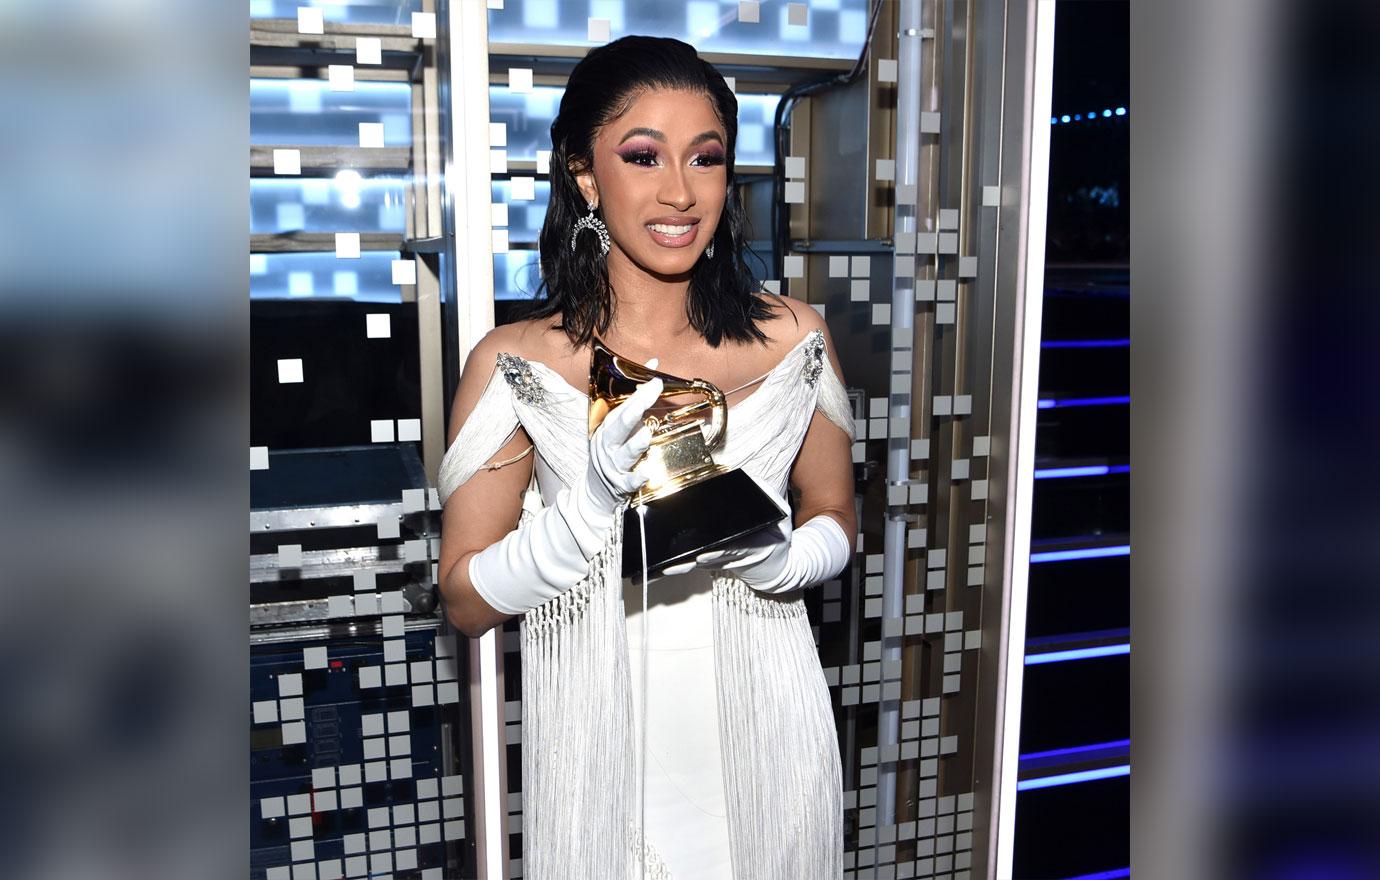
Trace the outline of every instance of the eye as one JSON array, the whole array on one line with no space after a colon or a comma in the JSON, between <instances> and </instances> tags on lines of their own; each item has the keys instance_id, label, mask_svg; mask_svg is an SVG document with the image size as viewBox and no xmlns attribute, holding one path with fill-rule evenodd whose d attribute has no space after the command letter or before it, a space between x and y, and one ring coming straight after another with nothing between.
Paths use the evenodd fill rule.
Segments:
<instances>
[{"instance_id":1,"label":"eye","mask_svg":"<svg viewBox=\"0 0 1380 880\"><path fill-rule=\"evenodd\" d=\"M696 157L694 162L701 167L711 167L724 164L725 160L724 156L715 154L703 154Z\"/></svg>"},{"instance_id":2,"label":"eye","mask_svg":"<svg viewBox=\"0 0 1380 880\"><path fill-rule=\"evenodd\" d=\"M623 160L627 163L644 166L644 167L655 165L657 160L657 154L649 150L639 150L622 154Z\"/></svg>"}]
</instances>

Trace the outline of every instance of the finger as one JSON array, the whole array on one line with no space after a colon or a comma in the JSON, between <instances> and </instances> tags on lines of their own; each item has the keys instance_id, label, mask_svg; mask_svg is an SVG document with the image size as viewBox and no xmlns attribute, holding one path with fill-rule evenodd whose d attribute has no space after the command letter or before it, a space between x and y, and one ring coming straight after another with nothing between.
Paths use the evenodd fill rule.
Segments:
<instances>
[{"instance_id":1,"label":"finger","mask_svg":"<svg viewBox=\"0 0 1380 880\"><path fill-rule=\"evenodd\" d=\"M666 567L663 571L663 575L670 576L684 574L696 568L696 563L690 562Z\"/></svg>"},{"instance_id":2,"label":"finger","mask_svg":"<svg viewBox=\"0 0 1380 880\"><path fill-rule=\"evenodd\" d=\"M635 425L640 422L645 412L658 398L663 388L663 381L658 377L639 386L632 394L610 413L605 422L611 421L615 424L611 428L614 432L613 439L619 443L625 442Z\"/></svg>"},{"instance_id":3,"label":"finger","mask_svg":"<svg viewBox=\"0 0 1380 880\"><path fill-rule=\"evenodd\" d=\"M709 564L717 561L724 557L726 551L708 551L703 553L698 554L696 558L697 562L701 564Z\"/></svg>"},{"instance_id":4,"label":"finger","mask_svg":"<svg viewBox=\"0 0 1380 880\"><path fill-rule=\"evenodd\" d=\"M613 451L611 456L614 466L621 471L630 471L647 451L649 447L652 434L651 428L644 425L641 429L634 433L627 442Z\"/></svg>"}]
</instances>

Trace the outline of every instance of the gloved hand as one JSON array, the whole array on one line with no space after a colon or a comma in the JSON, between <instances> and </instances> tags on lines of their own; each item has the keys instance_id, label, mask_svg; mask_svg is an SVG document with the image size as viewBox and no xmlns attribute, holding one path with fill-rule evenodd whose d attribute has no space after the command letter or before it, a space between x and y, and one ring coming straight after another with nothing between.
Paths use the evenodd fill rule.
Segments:
<instances>
[{"instance_id":1,"label":"gloved hand","mask_svg":"<svg viewBox=\"0 0 1380 880\"><path fill-rule=\"evenodd\" d=\"M765 582L773 579L784 565L789 552L792 532L791 516L787 515L775 525L747 536L728 546L700 553L693 561L668 567L663 572L667 575L681 574L696 568L701 568L732 571L750 582L754 580Z\"/></svg>"},{"instance_id":2,"label":"gloved hand","mask_svg":"<svg viewBox=\"0 0 1380 880\"><path fill-rule=\"evenodd\" d=\"M662 379L656 378L639 386L629 398L610 412L589 439L588 465L583 479L559 491L553 503L499 541L471 557L467 571L476 591L494 610L511 615L525 613L568 590L588 575L591 560L602 548L626 497L644 484L647 478L631 470L650 445L651 429L641 425L644 413L658 399L663 387Z\"/></svg>"},{"instance_id":3,"label":"gloved hand","mask_svg":"<svg viewBox=\"0 0 1380 880\"><path fill-rule=\"evenodd\" d=\"M849 541L842 528L834 518L825 514L816 515L798 529L793 529L790 513L774 526L750 535L729 546L699 554L694 561L665 568L664 575L682 574L698 567L731 572L761 593L780 593L817 584L837 574L849 561Z\"/></svg>"}]
</instances>

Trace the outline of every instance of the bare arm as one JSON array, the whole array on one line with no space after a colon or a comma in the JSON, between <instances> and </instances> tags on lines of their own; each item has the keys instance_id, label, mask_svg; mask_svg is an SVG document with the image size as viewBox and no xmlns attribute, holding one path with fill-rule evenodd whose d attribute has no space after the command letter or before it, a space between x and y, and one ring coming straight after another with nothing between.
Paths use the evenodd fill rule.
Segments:
<instances>
[{"instance_id":1,"label":"bare arm","mask_svg":"<svg viewBox=\"0 0 1380 880\"><path fill-rule=\"evenodd\" d=\"M535 449L517 461L495 469L481 468L451 494L444 505L439 565L440 588L449 621L464 634L474 639L508 619L508 615L496 611L476 591L468 576L469 558L501 539L517 527L523 495L530 482ZM498 353L504 349L505 334L501 328L486 335L468 356L452 406L447 443L452 443L479 400L492 375ZM491 458L491 463L515 457L532 444L520 425L511 439Z\"/></svg>"},{"instance_id":2,"label":"bare arm","mask_svg":"<svg viewBox=\"0 0 1380 880\"><path fill-rule=\"evenodd\" d=\"M847 434L820 411L815 411L792 469L790 481L800 492L800 502L793 518L793 526L800 526L819 514L828 515L837 521L848 538L850 554L855 550L857 529L854 501L855 491L850 440ZM837 374L843 376L826 324L815 310L806 305L790 303L800 321L807 329L818 329L823 332L826 345L826 354Z\"/></svg>"}]
</instances>

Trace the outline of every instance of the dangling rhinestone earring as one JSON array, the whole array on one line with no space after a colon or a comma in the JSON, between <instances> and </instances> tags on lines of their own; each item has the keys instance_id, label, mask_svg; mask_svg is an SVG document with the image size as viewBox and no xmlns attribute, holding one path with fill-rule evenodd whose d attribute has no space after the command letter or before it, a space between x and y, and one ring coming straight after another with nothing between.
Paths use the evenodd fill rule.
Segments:
<instances>
[{"instance_id":1,"label":"dangling rhinestone earring","mask_svg":"<svg viewBox=\"0 0 1380 880\"><path fill-rule=\"evenodd\" d=\"M598 234L600 245L600 253L606 256L610 248L610 243L607 228L603 221L594 215L595 205L591 202L587 203L590 212L587 216L580 218L574 226L571 237L571 249L573 253L577 248L579 232L586 228L594 230Z\"/></svg>"},{"instance_id":2,"label":"dangling rhinestone earring","mask_svg":"<svg viewBox=\"0 0 1380 880\"><path fill-rule=\"evenodd\" d=\"M712 239L709 245L704 252L707 259L713 259L715 250L715 244Z\"/></svg>"}]
</instances>

